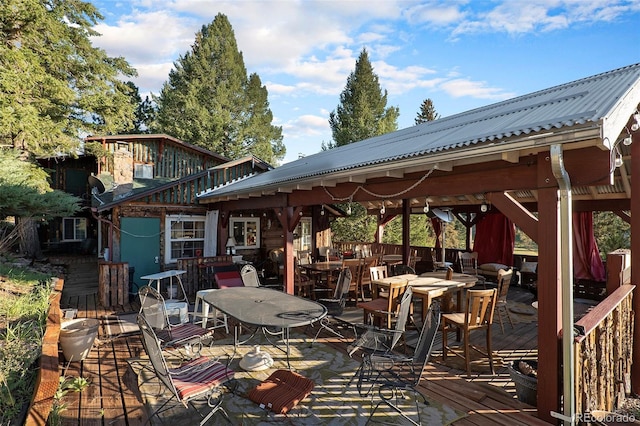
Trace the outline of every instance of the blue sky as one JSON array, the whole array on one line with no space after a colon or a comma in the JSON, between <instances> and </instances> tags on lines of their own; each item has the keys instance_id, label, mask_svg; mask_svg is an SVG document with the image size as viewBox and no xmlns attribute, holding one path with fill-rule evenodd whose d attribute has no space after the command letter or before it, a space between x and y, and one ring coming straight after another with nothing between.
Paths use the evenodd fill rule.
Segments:
<instances>
[{"instance_id":1,"label":"blue sky","mask_svg":"<svg viewBox=\"0 0 640 426\"><path fill-rule=\"evenodd\" d=\"M110 56L123 56L140 74L134 81L143 95L158 94L176 60L190 50L197 31L211 22L217 13L224 13L231 23L248 72L256 72L267 87L275 125L282 126L287 153L283 163L320 151L322 143L330 141L329 113L338 107L340 94L362 48L366 47L382 88L388 92L388 105L400 108L399 129L412 126L423 100L430 98L440 116L446 116L631 64L640 62L640 0L517 0L493 1L291 0L266 1L244 0L228 1L196 0L100 0L93 1L105 18L95 28L102 35L94 39L94 45L105 49Z\"/></svg>"}]
</instances>

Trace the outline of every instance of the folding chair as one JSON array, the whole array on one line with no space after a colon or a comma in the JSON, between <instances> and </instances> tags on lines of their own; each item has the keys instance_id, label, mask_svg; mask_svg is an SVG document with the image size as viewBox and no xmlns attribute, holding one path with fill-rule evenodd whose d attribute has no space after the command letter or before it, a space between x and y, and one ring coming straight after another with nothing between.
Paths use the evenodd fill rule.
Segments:
<instances>
[{"instance_id":1,"label":"folding chair","mask_svg":"<svg viewBox=\"0 0 640 426\"><path fill-rule=\"evenodd\" d=\"M230 419L222 406L223 396L220 387L233 380L235 372L227 368L224 364L204 356L193 359L175 368L169 368L163 354L161 344L152 328L143 315L138 315L137 321L142 333L142 343L156 375L160 381L171 393L171 397L150 415L147 421L148 422L155 416L161 419L159 414L173 407L166 407L174 398L186 408L190 406L201 416L200 425L204 425L216 412L220 411L226 420L231 423ZM200 413L193 401L206 398L207 404L211 409L207 414Z\"/></svg>"},{"instance_id":2,"label":"folding chair","mask_svg":"<svg viewBox=\"0 0 640 426\"><path fill-rule=\"evenodd\" d=\"M340 271L333 298L321 298L316 301L327 307L328 314L320 321L320 327L310 345L314 343L323 329L328 331L341 338L345 338L342 334L330 327L330 319L334 319L340 321L336 318L343 313L347 298L349 293L350 285L352 278L351 269L345 268Z\"/></svg>"},{"instance_id":3,"label":"folding chair","mask_svg":"<svg viewBox=\"0 0 640 426\"><path fill-rule=\"evenodd\" d=\"M204 328L191 322L181 323L172 323L163 298L153 287L147 286L143 286L139 291L139 295L141 303L141 308L139 313L154 329L156 334L162 343L163 348L177 347L192 343L202 344L202 339L213 335L214 329L210 328ZM190 311L189 315L194 316L199 316L195 313Z\"/></svg>"},{"instance_id":4,"label":"folding chair","mask_svg":"<svg viewBox=\"0 0 640 426\"><path fill-rule=\"evenodd\" d=\"M380 406L384 404L392 409L412 424L421 425L419 401L428 406L426 398L417 388L422 378L425 367L430 357L436 335L439 329L441 316L439 310L438 302L434 302L430 307L423 324L414 354L411 358L390 353L381 355L376 353L365 356L363 360L363 379L374 385L379 385L378 392L380 400L372 411L369 419L373 418ZM416 410L417 421L410 417L409 411L399 405L407 400L406 393L413 394Z\"/></svg>"}]
</instances>

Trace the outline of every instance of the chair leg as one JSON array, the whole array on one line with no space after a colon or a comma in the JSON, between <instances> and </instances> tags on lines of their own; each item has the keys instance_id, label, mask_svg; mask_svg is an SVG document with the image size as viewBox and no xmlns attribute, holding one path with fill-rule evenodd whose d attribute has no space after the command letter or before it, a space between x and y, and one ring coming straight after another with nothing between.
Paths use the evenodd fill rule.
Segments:
<instances>
[{"instance_id":1,"label":"chair leg","mask_svg":"<svg viewBox=\"0 0 640 426\"><path fill-rule=\"evenodd\" d=\"M464 354L467 373L468 378L469 377L471 376L470 359L470 347L469 334L469 330L465 329L464 332L464 339L463 343L464 347Z\"/></svg>"},{"instance_id":2,"label":"chair leg","mask_svg":"<svg viewBox=\"0 0 640 426\"><path fill-rule=\"evenodd\" d=\"M446 319L443 318L442 335L442 339L443 347L442 354L443 362L447 361L446 360L447 354L447 334Z\"/></svg>"},{"instance_id":3,"label":"chair leg","mask_svg":"<svg viewBox=\"0 0 640 426\"><path fill-rule=\"evenodd\" d=\"M491 344L491 328L492 327L488 326L486 335L487 341L487 354L489 358L490 368L492 376L493 375L495 375L495 371L494 366L492 349Z\"/></svg>"},{"instance_id":4,"label":"chair leg","mask_svg":"<svg viewBox=\"0 0 640 426\"><path fill-rule=\"evenodd\" d=\"M502 333L503 335L504 333L504 328L502 318L502 310L500 305L496 310L495 312L498 317Z\"/></svg>"}]
</instances>

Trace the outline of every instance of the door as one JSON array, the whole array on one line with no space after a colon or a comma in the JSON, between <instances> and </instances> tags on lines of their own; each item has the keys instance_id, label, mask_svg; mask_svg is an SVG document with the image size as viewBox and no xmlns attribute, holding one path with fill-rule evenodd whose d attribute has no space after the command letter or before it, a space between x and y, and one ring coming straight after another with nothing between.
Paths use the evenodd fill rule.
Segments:
<instances>
[{"instance_id":1,"label":"door","mask_svg":"<svg viewBox=\"0 0 640 426\"><path fill-rule=\"evenodd\" d=\"M121 262L129 262L129 268L135 268L133 275L133 281L131 292L137 295L137 289L147 283L139 277L160 272L160 218L121 218L121 245L120 249L121 257Z\"/></svg>"}]
</instances>

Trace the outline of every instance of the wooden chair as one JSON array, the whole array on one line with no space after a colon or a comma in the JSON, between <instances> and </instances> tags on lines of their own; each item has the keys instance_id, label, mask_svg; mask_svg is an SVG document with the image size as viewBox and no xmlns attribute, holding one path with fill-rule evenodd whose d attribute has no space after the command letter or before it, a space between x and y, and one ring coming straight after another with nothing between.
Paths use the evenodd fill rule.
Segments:
<instances>
[{"instance_id":1,"label":"wooden chair","mask_svg":"<svg viewBox=\"0 0 640 426\"><path fill-rule=\"evenodd\" d=\"M373 267L369 267L370 281L373 281L389 277L388 276L388 269L386 265L380 265ZM385 290L381 290L379 289L377 294L372 294L371 297L373 299L380 297L387 297L388 292ZM379 264L379 259L378 262Z\"/></svg>"},{"instance_id":2,"label":"wooden chair","mask_svg":"<svg viewBox=\"0 0 640 426\"><path fill-rule=\"evenodd\" d=\"M498 279L496 309L496 314L499 320L502 333L504 334L503 316L506 316L512 328L514 327L507 304L507 299L509 288L513 273L513 270L508 270L500 269L498 272Z\"/></svg>"},{"instance_id":3,"label":"wooden chair","mask_svg":"<svg viewBox=\"0 0 640 426\"><path fill-rule=\"evenodd\" d=\"M352 279L349 291L355 295L354 299L357 301L360 294L364 301L364 295L361 291L361 269L363 264L362 259L342 259L342 269L347 268L351 270L352 275Z\"/></svg>"},{"instance_id":4,"label":"wooden chair","mask_svg":"<svg viewBox=\"0 0 640 426\"><path fill-rule=\"evenodd\" d=\"M467 375L471 376L470 361L470 350L472 349L488 357L490 365L491 373L495 375L491 345L491 328L493 321L494 311L497 299L497 289L487 289L483 290L468 290L466 308L465 312L448 313L442 314L442 320L443 360L446 360L448 349L455 355L464 358L466 366ZM463 356L448 346L447 341L447 333L453 331L458 331L461 330L463 335ZM470 333L476 330L486 330L486 353L470 343Z\"/></svg>"},{"instance_id":5,"label":"wooden chair","mask_svg":"<svg viewBox=\"0 0 640 426\"><path fill-rule=\"evenodd\" d=\"M458 261L460 272L466 274L475 276L479 279L475 284L482 284L486 288L485 282L485 278L478 274L478 252L466 252L458 251Z\"/></svg>"},{"instance_id":6,"label":"wooden chair","mask_svg":"<svg viewBox=\"0 0 640 426\"><path fill-rule=\"evenodd\" d=\"M294 290L296 295L301 297L314 298L315 294L315 281L309 276L303 272L302 268L298 262L298 258L294 258Z\"/></svg>"},{"instance_id":7,"label":"wooden chair","mask_svg":"<svg viewBox=\"0 0 640 426\"><path fill-rule=\"evenodd\" d=\"M380 324L381 327L392 328L394 320L396 317L400 300L407 286L407 281L398 281L390 284L388 290L388 297L379 297L367 302L358 303L357 307L363 309L363 322L366 324L371 324L375 325Z\"/></svg>"},{"instance_id":8,"label":"wooden chair","mask_svg":"<svg viewBox=\"0 0 640 426\"><path fill-rule=\"evenodd\" d=\"M362 301L364 301L365 293L365 289L368 289L368 293L371 294L371 277L370 268L378 265L378 257L374 256L364 257L363 263L361 269L360 283L360 287L362 292Z\"/></svg>"}]
</instances>

